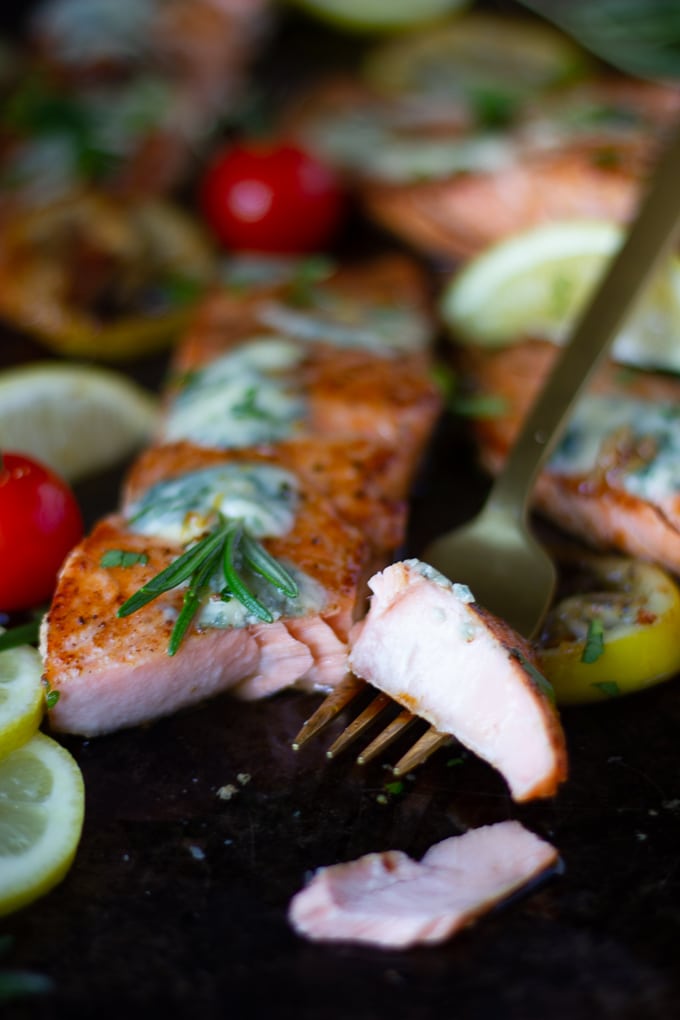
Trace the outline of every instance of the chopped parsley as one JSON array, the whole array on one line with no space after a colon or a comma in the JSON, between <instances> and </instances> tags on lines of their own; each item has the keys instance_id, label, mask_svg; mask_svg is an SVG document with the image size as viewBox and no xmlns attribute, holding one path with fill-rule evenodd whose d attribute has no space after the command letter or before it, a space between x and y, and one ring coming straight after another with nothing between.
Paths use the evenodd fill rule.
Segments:
<instances>
[{"instance_id":1,"label":"chopped parsley","mask_svg":"<svg viewBox=\"0 0 680 1020\"><path fill-rule=\"evenodd\" d=\"M586 664L591 664L595 662L600 658L604 651L604 626L600 619L595 618L589 621L586 639L583 651L581 657L581 661Z\"/></svg>"},{"instance_id":2,"label":"chopped parsley","mask_svg":"<svg viewBox=\"0 0 680 1020\"><path fill-rule=\"evenodd\" d=\"M608 697L615 697L620 696L621 692L619 685L615 682L611 681L594 682L591 686L599 690Z\"/></svg>"},{"instance_id":3,"label":"chopped parsley","mask_svg":"<svg viewBox=\"0 0 680 1020\"><path fill-rule=\"evenodd\" d=\"M555 704L555 695L553 687L541 672L523 655L519 649L514 648L510 650L510 655L518 661L527 672L538 688L548 699L551 703Z\"/></svg>"},{"instance_id":4,"label":"chopped parsley","mask_svg":"<svg viewBox=\"0 0 680 1020\"><path fill-rule=\"evenodd\" d=\"M138 553L131 551L119 549L110 549L105 552L100 560L100 566L106 568L122 567L127 568L137 565L144 565L148 563L148 555L145 553Z\"/></svg>"}]
</instances>

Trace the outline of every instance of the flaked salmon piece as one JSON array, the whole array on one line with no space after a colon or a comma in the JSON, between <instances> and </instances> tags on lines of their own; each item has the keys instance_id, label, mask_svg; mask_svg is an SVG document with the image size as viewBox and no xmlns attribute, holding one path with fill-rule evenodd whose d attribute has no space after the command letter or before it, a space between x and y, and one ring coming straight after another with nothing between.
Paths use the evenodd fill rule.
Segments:
<instances>
[{"instance_id":1,"label":"flaked salmon piece","mask_svg":"<svg viewBox=\"0 0 680 1020\"><path fill-rule=\"evenodd\" d=\"M580 400L558 448L538 478L533 494L534 507L550 520L591 545L604 550L619 550L633 556L657 562L676 573L680 573L680 499L674 480L675 447L680 443L679 399L680 383L670 375L627 369L607 361L598 371L585 397ZM474 381L479 392L503 397L505 413L474 423L480 461L493 474L499 470L530 406L559 351L546 341L528 341L497 352L468 351L464 356L465 370Z\"/></svg>"},{"instance_id":2,"label":"flaked salmon piece","mask_svg":"<svg viewBox=\"0 0 680 1020\"><path fill-rule=\"evenodd\" d=\"M453 583L429 566L415 559L392 564L368 581L372 594L369 612L352 633L349 663L352 671L443 732L452 734L473 752L500 771L516 801L553 795L568 773L565 738L547 681L540 676L532 649L524 639L474 601L473 595L464 584Z\"/></svg>"},{"instance_id":3,"label":"flaked salmon piece","mask_svg":"<svg viewBox=\"0 0 680 1020\"><path fill-rule=\"evenodd\" d=\"M407 948L415 945L440 943L555 866L559 860L556 849L514 820L472 829L461 835L448 838L431 847L419 863L399 850L368 854L356 860L319 869L303 889L291 901L288 914L290 923L300 935L313 940L363 943L385 948Z\"/></svg>"},{"instance_id":4,"label":"flaked salmon piece","mask_svg":"<svg viewBox=\"0 0 680 1020\"><path fill-rule=\"evenodd\" d=\"M294 567L304 581L305 602L283 602L280 615L268 624L247 616L234 626L199 616L173 656L167 654L170 635L182 605L184 588L173 588L130 616L119 618L116 613L125 600L177 558L185 547L180 543L131 530L130 521L122 514L112 515L100 522L66 559L41 635L47 683L61 695L49 719L55 730L91 736L150 721L228 689L247 699L292 686L305 690L331 687L345 676L347 641L367 556L366 541L359 531L339 517L328 500L301 479L298 511L290 531L261 541L278 561ZM102 566L102 557L116 550L130 554L129 565ZM208 601L208 609L222 605L216 592Z\"/></svg>"}]
</instances>

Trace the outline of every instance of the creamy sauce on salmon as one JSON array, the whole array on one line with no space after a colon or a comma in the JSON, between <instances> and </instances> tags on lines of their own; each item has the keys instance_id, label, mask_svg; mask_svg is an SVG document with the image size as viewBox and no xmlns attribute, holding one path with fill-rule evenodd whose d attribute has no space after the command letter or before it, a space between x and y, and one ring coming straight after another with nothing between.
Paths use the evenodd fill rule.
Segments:
<instances>
[{"instance_id":1,"label":"creamy sauce on salmon","mask_svg":"<svg viewBox=\"0 0 680 1020\"><path fill-rule=\"evenodd\" d=\"M244 529L253 537L260 538L286 535L292 529L299 503L298 482L292 473L274 465L258 463L230 463L189 473L154 485L128 508L130 531L188 545L214 526L217 513L228 519L242 521ZM247 572L248 587L275 620L285 617L297 617L322 610L327 600L323 587L293 564L283 564L296 583L298 591L294 597L288 596L254 572ZM257 624L259 618L237 599L225 591L223 570L219 567L209 582L209 593L196 618L197 627L238 628Z\"/></svg>"},{"instance_id":2,"label":"creamy sauce on salmon","mask_svg":"<svg viewBox=\"0 0 680 1020\"><path fill-rule=\"evenodd\" d=\"M591 473L602 460L604 442L618 433L621 444L630 452L620 464L616 482L626 491L642 499L659 502L680 493L680 406L669 402L654 403L621 395L611 396L589 394L581 400L549 465L550 472L572 477Z\"/></svg>"},{"instance_id":3,"label":"creamy sauce on salmon","mask_svg":"<svg viewBox=\"0 0 680 1020\"><path fill-rule=\"evenodd\" d=\"M164 441L189 440L199 445L221 448L238 448L290 438L307 415L307 406L296 371L304 357L304 349L298 344L277 336L246 339L244 345L217 358L206 367L192 372L170 407L163 432Z\"/></svg>"}]
</instances>

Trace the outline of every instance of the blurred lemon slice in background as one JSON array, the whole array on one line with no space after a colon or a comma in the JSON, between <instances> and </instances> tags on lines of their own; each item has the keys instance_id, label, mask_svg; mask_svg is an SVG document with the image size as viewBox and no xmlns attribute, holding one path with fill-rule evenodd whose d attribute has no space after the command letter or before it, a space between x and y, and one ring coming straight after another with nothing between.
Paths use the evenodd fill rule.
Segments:
<instances>
[{"instance_id":1,"label":"blurred lemon slice in background","mask_svg":"<svg viewBox=\"0 0 680 1020\"><path fill-rule=\"evenodd\" d=\"M531 336L562 344L612 256L622 244L624 230L610 222L590 221L570 221L542 225L509 237L490 247L464 265L443 289L440 305L443 320L456 342L498 348ZM614 343L611 356L621 363L676 372L680 371L680 259L673 255L655 277L639 305Z\"/></svg>"},{"instance_id":2,"label":"blurred lemon slice in background","mask_svg":"<svg viewBox=\"0 0 680 1020\"><path fill-rule=\"evenodd\" d=\"M356 31L390 31L409 28L454 13L468 6L470 0L291 0L292 4L312 15L339 27Z\"/></svg>"},{"instance_id":3,"label":"blurred lemon slice in background","mask_svg":"<svg viewBox=\"0 0 680 1020\"><path fill-rule=\"evenodd\" d=\"M0 372L0 448L27 454L46 464L70 482L117 464L147 442L156 424L158 403L156 398L123 374L104 367L55 362L38 362Z\"/></svg>"},{"instance_id":4,"label":"blurred lemon slice in background","mask_svg":"<svg viewBox=\"0 0 680 1020\"><path fill-rule=\"evenodd\" d=\"M41 681L42 669L42 660L37 650L28 644L0 652L0 759L28 740L37 730L43 717L45 705L44 689Z\"/></svg>"},{"instance_id":5,"label":"blurred lemon slice in background","mask_svg":"<svg viewBox=\"0 0 680 1020\"><path fill-rule=\"evenodd\" d=\"M475 12L415 34L404 35L380 45L370 53L364 67L365 76L374 87L389 93L410 93L442 98L473 94L478 91L503 93L509 97L535 99L537 91L572 80L584 73L588 65L588 59L581 48L558 30L541 22ZM414 1L410 6L413 11L420 10L420 5Z\"/></svg>"},{"instance_id":6,"label":"blurred lemon slice in background","mask_svg":"<svg viewBox=\"0 0 680 1020\"><path fill-rule=\"evenodd\" d=\"M0 760L0 917L16 910L49 891L64 877L74 858L82 831L85 799L83 777L77 764L68 751L54 740L42 733L37 733L26 742Z\"/></svg>"}]
</instances>

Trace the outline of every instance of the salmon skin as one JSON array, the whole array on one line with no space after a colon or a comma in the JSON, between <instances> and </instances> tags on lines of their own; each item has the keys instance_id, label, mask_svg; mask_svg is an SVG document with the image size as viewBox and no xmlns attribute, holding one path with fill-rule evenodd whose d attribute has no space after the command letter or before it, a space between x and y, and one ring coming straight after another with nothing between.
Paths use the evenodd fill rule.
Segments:
<instances>
[{"instance_id":1,"label":"salmon skin","mask_svg":"<svg viewBox=\"0 0 680 1020\"><path fill-rule=\"evenodd\" d=\"M439 102L406 94L379 95L361 83L331 80L317 87L288 113L284 123L290 134L344 171L370 218L430 258L449 263L470 257L500 239L543 222L574 218L628 221L636 206L640 186L654 160L660 141L680 114L680 89L674 84L644 82L613 73L540 95L534 104L520 104L509 124L485 130L471 110L453 102L447 114Z\"/></svg>"},{"instance_id":2,"label":"salmon skin","mask_svg":"<svg viewBox=\"0 0 680 1020\"><path fill-rule=\"evenodd\" d=\"M680 422L678 414L680 384L673 376L606 363L599 369L585 396L581 398L555 452L539 476L534 492L534 505L544 516L568 532L601 550L618 550L639 558L654 561L680 574L680 484L675 467L680 449ZM502 414L475 422L474 429L481 461L492 474L499 470L533 400L556 358L558 349L546 341L530 340L493 353L470 349L461 354L463 370L478 392L500 397L506 407Z\"/></svg>"},{"instance_id":3,"label":"salmon skin","mask_svg":"<svg viewBox=\"0 0 680 1020\"><path fill-rule=\"evenodd\" d=\"M178 351L165 398L165 423L170 422L189 373L201 368L201 386L237 396L233 422L267 423L279 405L266 374L291 352L316 364L316 370L284 378L284 397L297 382L301 403L318 403L318 415L287 434L230 444L229 431L220 443L202 433L202 399L194 408L200 432L172 438L163 431L131 467L124 483L119 510L101 521L66 560L41 634L47 681L61 696L50 716L54 729L92 735L148 721L226 690L243 699L268 696L287 687L328 690L346 675L349 628L365 610L366 578L391 557L404 536L408 489L441 403L429 375L427 343L433 332L419 272L401 257L334 275L316 297L339 327L340 343L297 336L301 305L290 285L254 286L239 294L210 295ZM196 574L147 599L147 589L164 570L189 561L199 544L216 541L219 555L199 584ZM402 308L412 353L391 348ZM282 324L273 331L260 321L263 307L291 325L297 349ZM321 427L323 377L337 430ZM223 354L234 354L246 378L223 371ZM376 330L371 315L381 308L391 327L383 349L384 323ZM248 360L255 344L265 361L254 366ZM276 367L269 373L278 385L281 374ZM341 366L333 380L333 354ZM369 305L373 279L377 304ZM225 415L234 411L225 397ZM280 566L289 581L277 579ZM187 627L187 604L194 615Z\"/></svg>"}]
</instances>

